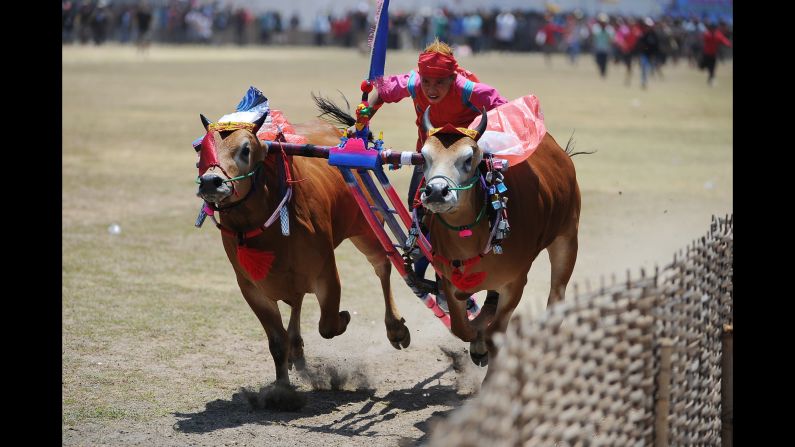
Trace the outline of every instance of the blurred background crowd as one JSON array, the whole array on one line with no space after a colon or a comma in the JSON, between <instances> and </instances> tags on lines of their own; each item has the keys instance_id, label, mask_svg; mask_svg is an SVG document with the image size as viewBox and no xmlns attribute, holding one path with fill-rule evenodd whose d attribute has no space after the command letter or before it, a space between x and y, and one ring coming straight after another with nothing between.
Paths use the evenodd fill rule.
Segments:
<instances>
[{"instance_id":1,"label":"blurred background crowd","mask_svg":"<svg viewBox=\"0 0 795 447\"><path fill-rule=\"evenodd\" d=\"M394 2L390 8L389 48L421 50L436 37L453 45L460 56L492 51L521 52L544 52L550 64L552 53L565 53L572 64L584 53L595 55L600 74L605 77L607 61L625 65L629 77L633 60L639 61L642 71L653 73L669 61L677 65L682 59L692 66L714 70L714 64L732 56L733 25L730 1L728 14L698 13L677 10L675 0L658 14L643 16L604 12L588 14L577 8L567 10L550 3L536 9L421 7L411 11L399 8L399 2ZM305 12L297 8L290 14L284 14L284 9L255 3L190 0L135 1L131 0L62 0L62 44L97 45L110 41L145 48L153 42L167 44L248 45L304 45L354 47L366 52L368 32L375 16L374 2L361 1L351 7L314 11L308 21Z\"/></svg>"}]
</instances>

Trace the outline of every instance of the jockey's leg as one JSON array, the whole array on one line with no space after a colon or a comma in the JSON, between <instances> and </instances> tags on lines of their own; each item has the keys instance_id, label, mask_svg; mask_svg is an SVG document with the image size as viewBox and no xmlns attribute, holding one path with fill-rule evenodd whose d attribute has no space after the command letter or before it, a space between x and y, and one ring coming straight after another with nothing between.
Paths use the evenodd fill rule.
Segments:
<instances>
[{"instance_id":1,"label":"jockey's leg","mask_svg":"<svg viewBox=\"0 0 795 447\"><path fill-rule=\"evenodd\" d=\"M423 172L419 165L415 165L410 182L409 191L407 201L408 209L410 212L413 210L414 198L423 176ZM420 279L424 278L425 273L429 264L429 260L425 256L421 255L420 258L415 261L414 266L414 271ZM424 215L424 208L420 206L417 210L417 219L421 222ZM422 225L420 225L420 230L422 230ZM430 241L429 235L426 236Z\"/></svg>"},{"instance_id":2,"label":"jockey's leg","mask_svg":"<svg viewBox=\"0 0 795 447\"><path fill-rule=\"evenodd\" d=\"M415 165L410 182L409 191L407 199L408 209L412 211L414 204L414 200L419 186L423 177L423 172L419 165ZM418 279L424 279L428 267L431 263L424 255L420 254L420 256L414 263L414 271ZM449 311L444 294L439 284L439 279L437 274L436 278L438 294L435 296L435 300L439 306L444 312L449 313ZM421 222L424 215L424 208L420 206L417 210L417 219ZM430 241L430 234L425 234L425 237ZM422 231L422 224L419 229Z\"/></svg>"},{"instance_id":3,"label":"jockey's leg","mask_svg":"<svg viewBox=\"0 0 795 447\"><path fill-rule=\"evenodd\" d=\"M418 278L424 278L427 269L430 263L428 259L423 255L414 263L414 270Z\"/></svg>"},{"instance_id":4,"label":"jockey's leg","mask_svg":"<svg viewBox=\"0 0 795 447\"><path fill-rule=\"evenodd\" d=\"M415 165L410 182L408 195L407 200L408 208L410 211L413 207L414 198L416 194L417 189L423 177L423 170L420 165Z\"/></svg>"}]
</instances>

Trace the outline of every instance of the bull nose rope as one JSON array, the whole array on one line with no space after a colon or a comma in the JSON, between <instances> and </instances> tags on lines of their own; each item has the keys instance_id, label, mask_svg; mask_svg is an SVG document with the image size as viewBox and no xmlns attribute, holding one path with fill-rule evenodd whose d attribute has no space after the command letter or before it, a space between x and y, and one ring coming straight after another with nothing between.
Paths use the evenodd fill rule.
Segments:
<instances>
[{"instance_id":1,"label":"bull nose rope","mask_svg":"<svg viewBox=\"0 0 795 447\"><path fill-rule=\"evenodd\" d=\"M467 190L472 188L476 184L478 180L482 178L482 175L478 175L476 174L464 183L461 185L453 187L448 186L448 190ZM436 175L427 181L427 183L437 178L441 178L448 182L448 184L455 184L456 182L450 178L446 176L442 175Z\"/></svg>"},{"instance_id":2,"label":"bull nose rope","mask_svg":"<svg viewBox=\"0 0 795 447\"><path fill-rule=\"evenodd\" d=\"M261 165L259 163L256 168L247 174L238 176L233 178L222 180L222 183L229 183L241 180L252 176L256 174L256 172L260 169ZM197 176L195 183L201 184L201 176ZM220 165L212 165L220 168L225 175L228 175L223 169Z\"/></svg>"}]
</instances>

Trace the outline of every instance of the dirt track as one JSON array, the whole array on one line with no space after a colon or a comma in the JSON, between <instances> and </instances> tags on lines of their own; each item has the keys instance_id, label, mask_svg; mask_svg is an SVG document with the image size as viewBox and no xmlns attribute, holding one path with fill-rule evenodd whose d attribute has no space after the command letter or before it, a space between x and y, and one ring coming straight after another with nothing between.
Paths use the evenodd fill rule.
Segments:
<instances>
[{"instance_id":1,"label":"dirt track","mask_svg":"<svg viewBox=\"0 0 795 447\"><path fill-rule=\"evenodd\" d=\"M359 253L347 241L336 251L343 291L342 307L353 315L347 333L327 341L317 333L318 307L313 295L306 296L302 319L308 373L290 372L299 395L261 389L276 377L263 330L239 294L216 230L191 228L199 203L194 193L195 156L188 144L200 134L199 112L213 119L232 110L249 85L257 86L291 119L302 122L314 116L308 91L333 95L339 87L353 101L365 58L342 50L154 48L148 57L138 57L131 48L64 48L63 249L63 444L68 445L203 445L360 446L414 445L422 441L436 417L443 417L478 389L485 370L472 365L463 343L453 337L393 274L393 292L412 333L411 347L397 352L386 339L379 282ZM574 157L583 198L579 256L572 283L597 284L600 276L662 265L679 249L707 230L710 215L732 212L732 65L718 67L718 87L708 89L705 74L683 66L667 68L665 80L653 80L648 91L623 86L623 74L612 64L609 80L598 81L594 62L586 56L573 68L562 57L548 70L539 55L492 55L467 60L465 65L511 98L533 91L540 99L549 130L563 146L574 128L577 150L598 150L597 154ZM381 110L373 127L383 126L387 141L396 148L413 147L415 134L410 106L402 104ZM535 261L518 314L537 315L548 294L549 268L545 252ZM416 57L413 52L389 54L387 72L408 69ZM406 169L389 174L404 197L409 174ZM306 400L299 412L268 410L272 403L288 406ZM319 63L337 67L320 78L309 69ZM112 222L122 226L119 236L107 233Z\"/></svg>"}]
</instances>

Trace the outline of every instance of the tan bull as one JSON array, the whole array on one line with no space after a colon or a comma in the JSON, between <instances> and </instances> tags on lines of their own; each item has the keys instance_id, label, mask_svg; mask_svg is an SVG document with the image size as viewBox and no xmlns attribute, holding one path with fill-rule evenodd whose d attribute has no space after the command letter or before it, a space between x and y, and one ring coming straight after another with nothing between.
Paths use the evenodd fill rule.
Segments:
<instances>
[{"instance_id":1,"label":"tan bull","mask_svg":"<svg viewBox=\"0 0 795 447\"><path fill-rule=\"evenodd\" d=\"M570 155L547 133L534 153L523 162L508 169L503 180L507 186L508 210L511 234L502 244L503 254L483 253L490 239L489 218L478 218L484 208L489 206L479 179L479 167L483 154L476 141L486 128L487 118L484 110L477 132L437 132L429 136L421 150L425 160L424 173L427 185L421 196L422 204L429 212L425 217L434 251L434 265L442 272L441 286L448 297L456 297L448 300L453 333L464 341L469 341L472 360L477 364L484 365L497 354L492 338L494 332L504 332L511 316L521 298L530 268L540 251L546 249L551 263L551 285L547 305L564 299L565 289L573 271L578 251L578 225L580 210L580 193ZM471 293L491 289L499 293L499 299L488 298L477 318L469 322L464 301ZM452 283L467 284L467 281L451 281L455 272L461 278L471 278L468 289L462 290ZM455 229L471 227L472 235L463 239ZM429 132L433 127L426 112L423 121L424 131ZM471 189L461 188L466 184L475 184Z\"/></svg>"},{"instance_id":2,"label":"tan bull","mask_svg":"<svg viewBox=\"0 0 795 447\"><path fill-rule=\"evenodd\" d=\"M242 295L261 323L268 337L269 348L275 364L277 382L289 383L288 369L295 365L300 368L304 364L303 343L300 331L300 312L305 293L315 293L320 306L319 334L327 339L344 333L351 318L348 312L339 310L341 289L333 250L345 239L350 239L354 246L366 256L380 280L386 308L385 320L388 339L395 348L408 347L410 334L394 302L390 285L391 264L350 193L339 170L329 166L326 160L300 157L287 160L294 193L289 203L290 236L283 236L278 223L264 229L264 224L284 199L280 192L285 183L278 167L285 162L279 153L268 154L268 148L255 136L265 117L252 125L230 130L221 125L218 130L202 115L202 121L208 133L202 143L200 159L199 196L218 209L223 246L235 273ZM296 133L307 137L309 144L332 145L339 143L340 132L330 124L317 121L310 124L295 124ZM238 253L241 249L261 254L260 264L247 268L241 264ZM285 331L277 303L280 299L292 307L289 324Z\"/></svg>"}]
</instances>

